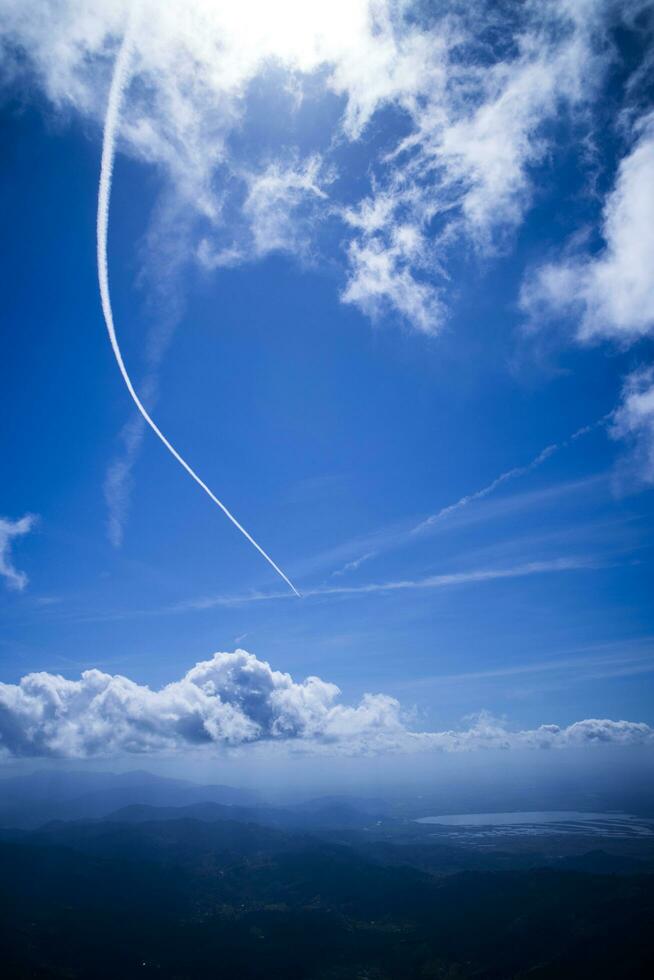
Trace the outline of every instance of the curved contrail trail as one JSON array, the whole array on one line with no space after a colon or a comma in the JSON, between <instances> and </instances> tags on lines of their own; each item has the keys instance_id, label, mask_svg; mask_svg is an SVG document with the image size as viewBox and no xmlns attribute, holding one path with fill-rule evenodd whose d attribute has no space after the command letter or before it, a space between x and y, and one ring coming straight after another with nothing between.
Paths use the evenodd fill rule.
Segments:
<instances>
[{"instance_id":1,"label":"curved contrail trail","mask_svg":"<svg viewBox=\"0 0 654 980\"><path fill-rule=\"evenodd\" d=\"M150 416L136 392L125 366L116 335L110 298L107 256L107 242L110 199L116 136L122 99L128 79L129 65L133 47L133 19L131 19L116 60L109 95L104 127L97 213L97 266L102 309L113 352L125 384L141 416L176 460L272 567L298 597L301 595L287 576L200 478L166 438Z\"/></svg>"}]
</instances>

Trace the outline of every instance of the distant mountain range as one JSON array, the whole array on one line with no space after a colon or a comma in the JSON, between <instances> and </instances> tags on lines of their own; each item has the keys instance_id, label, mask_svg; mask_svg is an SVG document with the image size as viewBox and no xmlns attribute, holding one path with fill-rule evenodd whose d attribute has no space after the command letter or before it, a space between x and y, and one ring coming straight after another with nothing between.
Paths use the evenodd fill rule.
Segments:
<instances>
[{"instance_id":1,"label":"distant mountain range","mask_svg":"<svg viewBox=\"0 0 654 980\"><path fill-rule=\"evenodd\" d=\"M201 785L187 781L157 776L144 771L132 771L122 774L90 772L55 772L45 770L0 781L0 827L32 829L54 820L71 820L109 818L127 822L139 822L151 818L152 807L159 809L157 820L185 816L206 820L227 819L265 823L274 826L298 828L325 827L360 827L373 820L384 819L390 807L384 801L331 796L283 807L268 806L256 792L223 785Z\"/></svg>"},{"instance_id":2,"label":"distant mountain range","mask_svg":"<svg viewBox=\"0 0 654 980\"><path fill-rule=\"evenodd\" d=\"M228 806L256 806L260 801L259 795L252 791L220 785L201 785L188 781L158 776L146 771L131 771L123 773L87 772L42 770L0 781L0 827L36 827L50 820L60 819L67 820L104 817L114 810L137 803L163 807L192 805L196 803L213 802Z\"/></svg>"}]
</instances>

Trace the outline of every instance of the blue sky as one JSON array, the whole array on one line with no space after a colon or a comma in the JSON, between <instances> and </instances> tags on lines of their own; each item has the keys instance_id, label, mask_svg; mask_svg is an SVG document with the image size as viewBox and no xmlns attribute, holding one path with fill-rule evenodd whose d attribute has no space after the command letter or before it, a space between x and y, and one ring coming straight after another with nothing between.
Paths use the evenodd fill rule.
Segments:
<instances>
[{"instance_id":1,"label":"blue sky","mask_svg":"<svg viewBox=\"0 0 654 980\"><path fill-rule=\"evenodd\" d=\"M104 106L126 11L120 2L87 8L73 1L28 12L7 1L3 87L1 184L4 350L0 365L4 410L0 539L1 679L10 688L33 671L74 679L90 667L159 689L218 651L244 649L299 680L313 674L339 686L348 705L373 691L397 700L412 732L456 730L467 716L486 710L515 730L602 718L654 724L654 613L651 602L654 459L654 382L652 378L654 177L651 11L634 3L553 4L551 21L527 3L523 16L491 4L473 25L455 3L436 15L407 4L383 4L379 33L369 31L367 4L354 4L364 26L350 49L338 40L341 5L334 5L335 29L316 54L306 41L316 24L298 24L294 48L283 31L298 15L293 3L280 6L279 33L239 48L246 27L217 20L214 54L193 19L176 49L174 12L150 36L138 25L133 77L127 90L111 199L109 271L117 332L129 371L164 433L304 594L299 600L148 432L142 431L108 343L100 306L95 261L95 216ZM518 468L490 491L429 522L429 518ZM212 57L227 73L211 89Z\"/></svg>"}]
</instances>

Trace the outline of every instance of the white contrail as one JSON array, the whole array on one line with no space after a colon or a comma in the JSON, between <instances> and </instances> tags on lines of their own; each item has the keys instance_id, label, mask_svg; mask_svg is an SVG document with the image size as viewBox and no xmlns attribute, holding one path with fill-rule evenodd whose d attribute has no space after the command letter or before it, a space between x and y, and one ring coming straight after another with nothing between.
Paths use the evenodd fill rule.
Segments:
<instances>
[{"instance_id":1,"label":"white contrail","mask_svg":"<svg viewBox=\"0 0 654 980\"><path fill-rule=\"evenodd\" d=\"M537 575L601 569L607 566L602 560L581 556L575 556L528 562L504 568L485 568L431 575L420 579L395 580L350 586L321 586L307 590L302 594L305 599L375 595L406 591L438 590L458 586L464 586L500 580L523 578ZM211 596L179 603L153 611L152 616L164 613L183 613L206 610L219 606L234 606L273 601L287 601L287 593L278 592L272 593L259 592L240 595L225 595ZM145 610L128 615L149 615Z\"/></svg>"},{"instance_id":2,"label":"white contrail","mask_svg":"<svg viewBox=\"0 0 654 980\"><path fill-rule=\"evenodd\" d=\"M133 46L133 20L131 20L124 37L115 65L109 95L104 127L97 215L97 258L99 285L103 313L114 355L126 386L138 410L148 425L178 462L281 577L299 598L300 594L288 577L245 529L228 509L214 494L170 443L149 415L136 392L125 366L116 335L110 298L108 273L107 248L109 209L116 137L122 99L128 81L129 67Z\"/></svg>"},{"instance_id":3,"label":"white contrail","mask_svg":"<svg viewBox=\"0 0 654 980\"><path fill-rule=\"evenodd\" d=\"M489 495L502 484L515 478L526 474L539 466L559 449L559 445L550 445L543 450L529 463L523 466L515 467L501 474L485 487L477 491L464 496L454 503L445 507L419 524L413 531L415 532L424 530L450 514L472 503Z\"/></svg>"},{"instance_id":4,"label":"white contrail","mask_svg":"<svg viewBox=\"0 0 654 980\"><path fill-rule=\"evenodd\" d=\"M527 474L540 466L554 454L567 447L573 442L607 423L614 413L610 412L598 420L577 430L563 442L547 446L533 459L526 465L515 467L501 474L488 485L477 491L464 496L454 503L444 507L436 513L425 519L412 530L412 534L424 531L451 514L492 493L504 483Z\"/></svg>"}]
</instances>

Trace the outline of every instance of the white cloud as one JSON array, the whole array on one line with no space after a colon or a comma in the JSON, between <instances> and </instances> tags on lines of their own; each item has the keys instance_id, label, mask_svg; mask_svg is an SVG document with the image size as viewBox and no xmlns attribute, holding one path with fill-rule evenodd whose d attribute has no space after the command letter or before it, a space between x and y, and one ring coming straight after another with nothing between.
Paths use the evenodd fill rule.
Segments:
<instances>
[{"instance_id":1,"label":"white cloud","mask_svg":"<svg viewBox=\"0 0 654 980\"><path fill-rule=\"evenodd\" d=\"M152 753L226 747L265 742L293 746L308 751L330 751L357 754L382 751L471 750L486 748L551 748L601 743L638 744L654 742L654 730L642 723L589 719L564 728L547 724L533 730L510 731L505 723L483 712L464 731L416 732L407 729L398 700L383 694L365 694L355 706L340 703L338 687L315 676L296 683L289 674L273 670L269 664L240 649L233 653L216 653L211 659L194 665L181 679L156 691L122 676L87 669L76 682L45 672L28 674L17 684L0 684L0 749L5 755L80 757L134 753Z\"/></svg>"},{"instance_id":2,"label":"white cloud","mask_svg":"<svg viewBox=\"0 0 654 980\"><path fill-rule=\"evenodd\" d=\"M303 592L304 597L319 596L360 595L409 590L423 590L436 589L544 574L596 568L597 563L587 558L574 557L530 562L503 568L490 568L440 574L412 580L400 580L351 586L326 586Z\"/></svg>"},{"instance_id":3,"label":"white cloud","mask_svg":"<svg viewBox=\"0 0 654 980\"><path fill-rule=\"evenodd\" d=\"M527 465L515 467L502 473L488 484L479 490L465 495L455 502L442 508L437 512L423 521L412 530L414 534L428 529L441 520L469 505L488 496L505 483L529 473L541 465L559 449L559 445L553 444L546 447L532 460Z\"/></svg>"},{"instance_id":4,"label":"white cloud","mask_svg":"<svg viewBox=\"0 0 654 980\"><path fill-rule=\"evenodd\" d=\"M466 730L435 733L415 733L416 739L431 748L440 748L446 751L468 751L482 749L558 749L607 744L629 745L642 744L654 745L654 729L644 723L603 719L586 719L564 727L548 724L544 724L534 729L514 731L509 729L506 722L493 716L487 712L481 712Z\"/></svg>"},{"instance_id":5,"label":"white cloud","mask_svg":"<svg viewBox=\"0 0 654 980\"><path fill-rule=\"evenodd\" d=\"M555 454L608 422L609 415L576 430L565 440L560 443L548 445L537 454L531 461L524 465L514 467L501 473L483 488L465 495L453 503L443 507L438 511L422 521L412 529L412 534L421 532L431 529L442 520L478 501L486 498L506 483L526 475L538 468Z\"/></svg>"},{"instance_id":6,"label":"white cloud","mask_svg":"<svg viewBox=\"0 0 654 980\"><path fill-rule=\"evenodd\" d=\"M355 304L372 319L377 319L394 310L416 329L428 335L437 332L445 318L445 308L439 297L439 291L431 283L417 279L414 269L426 265L422 235L410 226L397 227L393 226L385 240L379 235L352 241L349 247L350 272L347 285L342 294L343 302Z\"/></svg>"},{"instance_id":7,"label":"white cloud","mask_svg":"<svg viewBox=\"0 0 654 980\"><path fill-rule=\"evenodd\" d=\"M654 112L639 119L634 126L635 139L631 148L619 165L614 185L604 204L602 227L603 245L595 255L570 254L559 261L544 264L532 271L523 284L520 303L534 326L561 317L573 322L576 341L580 343L609 338L624 347L654 333L654 136ZM621 403L613 414L610 434L629 443L634 451L619 475L644 484L654 484L654 375L652 367L633 372L625 381Z\"/></svg>"},{"instance_id":8,"label":"white cloud","mask_svg":"<svg viewBox=\"0 0 654 980\"><path fill-rule=\"evenodd\" d=\"M577 338L582 342L604 337L628 344L654 331L654 159L654 115L648 115L636 127L637 139L620 164L613 189L608 196L604 208L602 230L604 245L596 255L570 256L558 262L548 263L533 271L523 286L521 301L523 308L533 321L561 316L574 318Z\"/></svg>"},{"instance_id":9,"label":"white cloud","mask_svg":"<svg viewBox=\"0 0 654 980\"><path fill-rule=\"evenodd\" d=\"M138 387L143 402L151 411L157 402L159 391L159 369L183 314L184 302L179 284L178 274L188 261L190 232L188 218L180 209L174 200L163 198L158 204L146 238L146 246L142 251L144 258L139 280L148 286L147 313L152 322L147 334L144 359L146 368L144 376ZM143 445L146 428L143 418L137 413L126 422L118 436L119 450L106 469L103 490L108 513L107 534L112 545L118 549L123 542L134 481L133 472ZM156 253L156 262L151 261Z\"/></svg>"},{"instance_id":10,"label":"white cloud","mask_svg":"<svg viewBox=\"0 0 654 980\"><path fill-rule=\"evenodd\" d=\"M602 567L596 560L586 557L565 557L560 558L528 562L506 567L469 569L465 571L443 573L415 579L403 579L354 585L326 585L302 591L303 599L376 595L396 592L433 590L527 577L544 574L566 573L573 571L593 570ZM186 612L194 610L200 611L219 606L228 606L280 600L285 600L289 597L287 592L253 592L240 595L221 595L186 601L168 608L167 612Z\"/></svg>"},{"instance_id":11,"label":"white cloud","mask_svg":"<svg viewBox=\"0 0 654 980\"><path fill-rule=\"evenodd\" d=\"M289 164L274 161L258 172L243 171L233 178L241 182L243 189L243 200L240 217L230 228L230 243L216 248L209 237L202 238L197 249L198 260L207 269L229 267L276 252L287 252L302 256L307 255L311 247L312 228L318 214L317 207L326 202L328 196L322 186L329 183L331 176L323 170L321 157L315 153L299 163Z\"/></svg>"},{"instance_id":12,"label":"white cloud","mask_svg":"<svg viewBox=\"0 0 654 980\"><path fill-rule=\"evenodd\" d=\"M421 332L437 333L448 315L445 301L447 254L452 243L469 240L478 252L491 253L521 221L532 199L532 170L553 147L543 127L564 111L585 112L595 96L609 58L598 54L597 39L605 31L613 4L593 1L583 4L552 3L545 6L526 3L513 21L506 9L500 22L503 45L499 52L481 40L481 26L492 27L496 14L490 8L476 7L469 21L447 16L432 29L431 60L416 61L412 88L397 89L393 97L412 119L412 132L385 158L388 165L368 197L344 212L347 222L361 230L349 246L350 276L342 299L356 304L367 314L375 317L390 307ZM397 238L406 229L409 244Z\"/></svg>"},{"instance_id":13,"label":"white cloud","mask_svg":"<svg viewBox=\"0 0 654 980\"><path fill-rule=\"evenodd\" d=\"M335 570L331 573L331 577L340 577L358 569L361 565L375 557L377 553L374 550L363 554L358 557L347 562L341 567Z\"/></svg>"},{"instance_id":14,"label":"white cloud","mask_svg":"<svg viewBox=\"0 0 654 980\"><path fill-rule=\"evenodd\" d=\"M226 138L242 123L248 84L271 68L281 68L289 77L308 75L327 65L354 66L362 83L371 80L372 61L366 68L366 53L385 47L384 37L377 38L375 10L399 5L358 0L333 0L328 4L307 4L300 0L281 0L273 5L257 0L242 0L237 4L192 0L184 4L161 4L156 0L103 0L46 0L36 8L14 0L2 0L3 37L26 51L50 100L59 107L71 106L78 112L102 121L112 60L132 6L136 11L134 73L140 84L133 85L123 111L122 134L126 151L163 167L172 177L179 193L212 221L220 216L222 195L214 186L213 175L229 162ZM384 58L376 71L380 80L385 74Z\"/></svg>"},{"instance_id":15,"label":"white cloud","mask_svg":"<svg viewBox=\"0 0 654 980\"><path fill-rule=\"evenodd\" d=\"M283 168L273 163L262 173L250 178L248 192L243 208L252 228L256 255L264 255L273 251L299 251L299 235L298 222L294 221L294 214L306 198L325 200L327 195L320 185L321 160L314 155L297 168Z\"/></svg>"},{"instance_id":16,"label":"white cloud","mask_svg":"<svg viewBox=\"0 0 654 980\"><path fill-rule=\"evenodd\" d=\"M477 66L471 78L465 80L470 92L466 97L457 92L447 107L436 105L418 119L419 132L408 140L411 146L420 145L420 152L409 168L415 173L435 175L441 172L444 188L457 198L468 230L478 246L489 247L496 230L519 223L531 196L532 187L528 168L543 158L550 146L542 131L544 121L555 117L562 107L584 102L597 82L597 66L591 51L588 25L569 16L562 4L551 4L550 17L536 17L522 25L513 38L517 51L514 57L498 61L483 71Z\"/></svg>"},{"instance_id":17,"label":"white cloud","mask_svg":"<svg viewBox=\"0 0 654 980\"><path fill-rule=\"evenodd\" d=\"M637 0L527 3L499 9L491 0L468 9L454 0L435 9L412 0L332 0L328 2L242 0L238 3L191 0L182 5L138 0L133 83L125 101L121 149L164 172L182 206L197 217L197 242L192 251L208 266L230 266L276 250L307 252L308 237L319 238L322 219L342 215L347 272L343 298L374 318L391 311L423 333L436 333L446 317L448 283L446 272L450 244L463 236L481 251L493 250L505 231L521 221L532 195L532 170L552 148L544 126L564 111L585 112L612 57L607 32L617 16L632 16ZM42 89L55 106L101 122L116 48L131 4L126 0L45 0L37 5L0 0L6 62L15 48L23 49ZM247 123L249 86L255 78L275 70L277 92L288 92L288 123L306 95L343 98L342 113L328 141L302 150L280 139L273 150L233 138ZM360 141L369 157L366 179L358 185L355 198L341 199L341 186L323 182L343 141ZM364 148L382 108L394 109L401 126L388 128L387 139ZM13 80L25 59L14 58ZM288 169L292 156L305 161ZM319 151L327 158L317 167Z\"/></svg>"},{"instance_id":18,"label":"white cloud","mask_svg":"<svg viewBox=\"0 0 654 980\"><path fill-rule=\"evenodd\" d=\"M145 423L139 415L131 419L125 424L119 436L122 451L110 464L107 469L103 489L108 511L107 534L110 542L116 549L122 545L133 480L132 473L142 445L145 433Z\"/></svg>"},{"instance_id":19,"label":"white cloud","mask_svg":"<svg viewBox=\"0 0 654 980\"><path fill-rule=\"evenodd\" d=\"M46 755L81 756L127 752L157 752L210 744L227 746L262 740L311 739L334 741L355 737L374 737L376 731L402 730L397 702L383 695L366 695L355 708L338 703L339 688L314 676L299 683L243 650L232 653L216 653L210 660L196 664L182 679L156 691L120 675L110 675L97 670L86 670L76 682L44 672L27 675L18 685L0 684L0 745L13 755Z\"/></svg>"},{"instance_id":20,"label":"white cloud","mask_svg":"<svg viewBox=\"0 0 654 980\"><path fill-rule=\"evenodd\" d=\"M24 589L28 582L28 577L25 573L16 569L12 561L11 549L13 540L30 532L36 523L36 518L29 514L15 521L5 518L0 518L0 574L10 588L20 590Z\"/></svg>"},{"instance_id":21,"label":"white cloud","mask_svg":"<svg viewBox=\"0 0 654 980\"><path fill-rule=\"evenodd\" d=\"M634 372L627 377L623 390L622 401L614 415L611 433L613 437L627 441L632 446L632 455L630 461L630 468L638 480L647 485L654 485L654 367L649 367Z\"/></svg>"}]
</instances>

